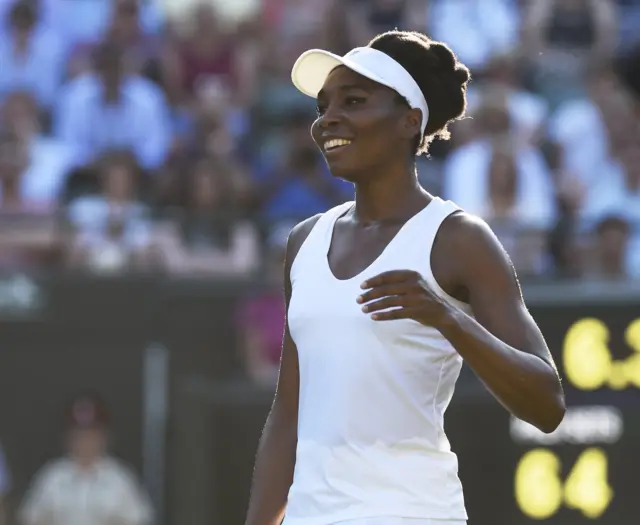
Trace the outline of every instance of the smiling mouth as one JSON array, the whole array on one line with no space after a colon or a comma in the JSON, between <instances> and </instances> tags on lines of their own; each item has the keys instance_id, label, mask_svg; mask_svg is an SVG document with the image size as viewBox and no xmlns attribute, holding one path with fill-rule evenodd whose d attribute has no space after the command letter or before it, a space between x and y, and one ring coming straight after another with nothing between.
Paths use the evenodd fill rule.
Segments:
<instances>
[{"instance_id":1,"label":"smiling mouth","mask_svg":"<svg viewBox=\"0 0 640 525\"><path fill-rule=\"evenodd\" d=\"M324 143L324 152L332 152L340 150L351 144L351 140L341 139L332 139Z\"/></svg>"}]
</instances>

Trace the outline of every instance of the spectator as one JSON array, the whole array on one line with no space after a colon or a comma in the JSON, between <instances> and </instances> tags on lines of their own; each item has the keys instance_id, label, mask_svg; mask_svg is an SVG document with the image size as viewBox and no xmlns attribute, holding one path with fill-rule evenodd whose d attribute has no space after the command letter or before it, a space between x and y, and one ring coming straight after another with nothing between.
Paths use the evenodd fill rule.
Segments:
<instances>
[{"instance_id":1,"label":"spectator","mask_svg":"<svg viewBox=\"0 0 640 525\"><path fill-rule=\"evenodd\" d=\"M623 279L628 277L628 265L629 259L628 254L629 244L630 226L623 214L614 213L605 215L596 225L594 229L594 243L591 249L591 254L586 261L586 276L592 278Z\"/></svg>"},{"instance_id":2,"label":"spectator","mask_svg":"<svg viewBox=\"0 0 640 525\"><path fill-rule=\"evenodd\" d=\"M525 19L523 47L535 68L536 86L554 106L572 97L579 96L581 92L581 84L586 66L592 63L610 59L613 55L617 41L616 10L612 0L544 0L531 3Z\"/></svg>"},{"instance_id":3,"label":"spectator","mask_svg":"<svg viewBox=\"0 0 640 525\"><path fill-rule=\"evenodd\" d=\"M72 51L79 45L99 39L103 39L107 35L117 4L116 0L92 0L88 3L84 0L38 0L45 8L44 15L48 28L65 39L65 49ZM138 0L141 31L147 35L158 34L163 24L163 13L158 3L153 1Z\"/></svg>"},{"instance_id":4,"label":"spectator","mask_svg":"<svg viewBox=\"0 0 640 525\"><path fill-rule=\"evenodd\" d=\"M268 249L266 263L267 287L264 291L241 302L238 311L238 333L241 337L240 346L243 353L243 358L249 378L257 384L263 386L271 387L275 386L279 369L279 363L285 319L285 306L282 293L285 248L290 225L280 225L274 229L267 242Z\"/></svg>"},{"instance_id":5,"label":"spectator","mask_svg":"<svg viewBox=\"0 0 640 525\"><path fill-rule=\"evenodd\" d=\"M151 169L159 167L165 159L170 145L170 126L168 109L161 91L152 83L136 75L127 75L124 69L124 49L111 42L105 42L95 50L94 61L95 73L84 75L76 79L66 86L58 112L56 125L57 135L76 150L78 165L92 162L99 155L113 149L130 149L143 167Z\"/></svg>"},{"instance_id":6,"label":"spectator","mask_svg":"<svg viewBox=\"0 0 640 525\"><path fill-rule=\"evenodd\" d=\"M434 0L429 14L430 36L438 40L446 41L456 53L461 61L473 70L482 70L493 56L509 52L517 47L520 27L520 13L516 2L509 0Z\"/></svg>"},{"instance_id":7,"label":"spectator","mask_svg":"<svg viewBox=\"0 0 640 525\"><path fill-rule=\"evenodd\" d=\"M148 501L132 473L118 461L107 454L109 414L103 401L95 395L83 395L74 400L68 411L67 457L55 460L44 467L37 473L20 511L20 522L24 525L69 525L75 523L85 523L95 525L110 525L116 523L123 525L147 525L151 523L152 512Z\"/></svg>"},{"instance_id":8,"label":"spectator","mask_svg":"<svg viewBox=\"0 0 640 525\"><path fill-rule=\"evenodd\" d=\"M510 136L512 126L505 96L491 96L481 108L476 120L481 133L474 141L454 151L447 160L444 167L444 196L452 200L467 211L488 219L495 217L510 217L514 223L531 228L547 230L555 219L553 179L541 154L535 147L514 142Z\"/></svg>"},{"instance_id":9,"label":"spectator","mask_svg":"<svg viewBox=\"0 0 640 525\"><path fill-rule=\"evenodd\" d=\"M537 144L542 137L549 110L548 105L542 97L527 90L525 86L516 54L504 54L495 56L488 62L484 78L478 89L471 86L468 98L468 111L472 113L476 111L483 98L483 94L494 92L504 94L509 114L519 141L524 144Z\"/></svg>"},{"instance_id":10,"label":"spectator","mask_svg":"<svg viewBox=\"0 0 640 525\"><path fill-rule=\"evenodd\" d=\"M0 96L5 97L11 92L17 90L24 90L32 93L40 106L49 109L57 95L59 86L62 80L63 60L63 49L61 44L52 33L38 28L38 13L36 9L37 4L29 0L18 0L9 11L9 33L8 38L0 38Z\"/></svg>"},{"instance_id":11,"label":"spectator","mask_svg":"<svg viewBox=\"0 0 640 525\"><path fill-rule=\"evenodd\" d=\"M26 147L26 155L27 165L20 180L22 196L30 202L39 203L45 207L49 206L58 201L61 196L66 179L73 164L73 150L60 141L43 133L37 110L36 101L28 92L14 92L9 95L2 106L1 114L6 130L16 135Z\"/></svg>"},{"instance_id":12,"label":"spectator","mask_svg":"<svg viewBox=\"0 0 640 525\"><path fill-rule=\"evenodd\" d=\"M161 83L161 76L158 70L158 56L161 48L161 44L155 35L144 32L142 25L141 14L142 8L137 0L113 0L113 8L105 35L94 35L92 39L86 42L81 42L73 49L68 68L72 76L88 73L92 70L91 57L92 51L100 44L103 37L117 44L125 51L125 69L129 74L142 75Z\"/></svg>"},{"instance_id":13,"label":"spectator","mask_svg":"<svg viewBox=\"0 0 640 525\"><path fill-rule=\"evenodd\" d=\"M31 198L25 190L23 179L28 164L27 146L15 133L5 132L0 137L0 226L0 267L4 270L20 270L36 268L52 262L59 242L58 231L54 213L55 203Z\"/></svg>"},{"instance_id":14,"label":"spectator","mask_svg":"<svg viewBox=\"0 0 640 525\"><path fill-rule=\"evenodd\" d=\"M560 105L549 120L547 132L549 139L559 145L562 151L564 168L577 176L587 185L600 177L601 166L608 161L612 149L611 138L608 127L612 119L605 120L605 116L611 113L607 108L622 103L625 107L615 114L623 114L623 121L632 118L632 109L620 80L609 66L595 65L586 76L586 95L572 99Z\"/></svg>"},{"instance_id":15,"label":"spectator","mask_svg":"<svg viewBox=\"0 0 640 525\"><path fill-rule=\"evenodd\" d=\"M139 198L140 173L133 158L127 153L114 152L104 158L99 166L100 194L83 196L72 201L69 206L68 217L74 232L67 256L68 265L73 268L83 268L99 272L120 272L127 269L143 270L153 266L155 261L151 244L148 211Z\"/></svg>"},{"instance_id":16,"label":"spectator","mask_svg":"<svg viewBox=\"0 0 640 525\"><path fill-rule=\"evenodd\" d=\"M245 277L255 271L259 262L258 234L255 227L240 215L236 195L236 181L243 176L236 166L216 163L210 159L203 159L196 164L191 175L188 191L188 203L178 222L169 222L158 227L156 241L162 252L169 271L177 275L210 276L234 276Z\"/></svg>"},{"instance_id":17,"label":"spectator","mask_svg":"<svg viewBox=\"0 0 640 525\"><path fill-rule=\"evenodd\" d=\"M191 15L191 31L186 38L177 38L167 46L163 62L164 74L171 100L180 105L188 104L199 91L207 89L210 84L221 84L226 88L242 90L241 83L236 66L236 51L231 38L223 33L213 5L201 3L195 7Z\"/></svg>"}]
</instances>

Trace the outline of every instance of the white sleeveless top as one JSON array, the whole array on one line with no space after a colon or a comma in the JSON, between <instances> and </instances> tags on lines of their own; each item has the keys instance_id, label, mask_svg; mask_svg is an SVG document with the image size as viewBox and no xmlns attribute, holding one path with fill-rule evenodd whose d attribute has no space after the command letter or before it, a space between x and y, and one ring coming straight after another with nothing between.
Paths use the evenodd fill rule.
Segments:
<instances>
[{"instance_id":1,"label":"white sleeveless top","mask_svg":"<svg viewBox=\"0 0 640 525\"><path fill-rule=\"evenodd\" d=\"M330 270L327 258L335 222L354 204L349 202L330 210L318 220L295 258L291 270L292 295L288 312L288 326L298 351L300 381L297 455L293 482L289 493L284 524L289 525L326 525L342 521L380 516L452 520L467 519L456 458L444 433L443 415L452 397L462 363L461 357L437 330L411 320L372 321L356 301L362 282L384 271L403 269L418 271L437 294L454 306L470 313L469 307L446 294L436 282L430 267L430 253L438 228L448 216L460 209L455 204L436 198L407 222L378 258L357 276L346 280L336 279Z\"/></svg>"}]
</instances>

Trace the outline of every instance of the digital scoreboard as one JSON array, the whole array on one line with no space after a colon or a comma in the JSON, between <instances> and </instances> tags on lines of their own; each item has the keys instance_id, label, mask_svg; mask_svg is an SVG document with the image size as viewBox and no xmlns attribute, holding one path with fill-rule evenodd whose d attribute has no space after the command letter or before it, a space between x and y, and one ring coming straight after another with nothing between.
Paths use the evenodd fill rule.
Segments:
<instances>
[{"instance_id":1,"label":"digital scoreboard","mask_svg":"<svg viewBox=\"0 0 640 525\"><path fill-rule=\"evenodd\" d=\"M511 418L509 426L510 446L515 448L516 460L512 467L512 490L516 521L513 525L535 523L546 525L628 525L640 523L640 310L624 305L617 306L546 308L536 317L557 363L564 385L568 410L564 421L554 433L546 435L524 422Z\"/></svg>"}]
</instances>

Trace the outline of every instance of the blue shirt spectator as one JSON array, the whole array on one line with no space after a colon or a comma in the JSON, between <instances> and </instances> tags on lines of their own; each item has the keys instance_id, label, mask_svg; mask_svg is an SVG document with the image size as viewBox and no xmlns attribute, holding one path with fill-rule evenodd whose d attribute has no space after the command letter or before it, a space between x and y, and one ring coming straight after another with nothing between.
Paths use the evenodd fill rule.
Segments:
<instances>
[{"instance_id":1,"label":"blue shirt spectator","mask_svg":"<svg viewBox=\"0 0 640 525\"><path fill-rule=\"evenodd\" d=\"M36 13L31 3L21 0L15 4L8 14L10 33L4 38L0 38L0 95L4 98L9 92L19 90L28 91L34 95L40 106L49 107L54 100L61 82L64 68L64 52L61 43L51 31L37 27Z\"/></svg>"},{"instance_id":2,"label":"blue shirt spectator","mask_svg":"<svg viewBox=\"0 0 640 525\"><path fill-rule=\"evenodd\" d=\"M98 49L97 68L96 73L81 76L65 87L58 110L55 125L56 135L77 150L77 164L83 164L93 161L97 155L115 149L127 149L133 152L141 165L148 169L158 168L165 160L171 139L169 110L163 94L155 84L135 75L125 76L122 72L122 52L110 44L105 44Z\"/></svg>"}]
</instances>

